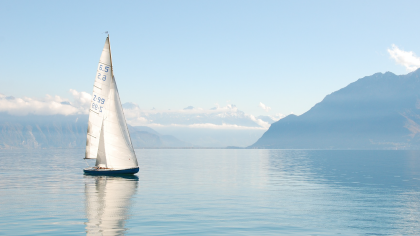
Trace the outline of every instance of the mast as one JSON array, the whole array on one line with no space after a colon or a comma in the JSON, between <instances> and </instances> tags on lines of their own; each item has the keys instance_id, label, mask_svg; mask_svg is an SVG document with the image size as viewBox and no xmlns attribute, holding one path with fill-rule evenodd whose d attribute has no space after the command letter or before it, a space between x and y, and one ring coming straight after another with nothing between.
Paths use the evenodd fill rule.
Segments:
<instances>
[{"instance_id":1,"label":"mast","mask_svg":"<svg viewBox=\"0 0 420 236\"><path fill-rule=\"evenodd\" d=\"M110 38L109 33L107 39L108 37L109 46L108 44L109 48L110 61L111 65L110 63L111 67L111 74L112 78L114 78L113 67L112 60L112 56L110 44Z\"/></svg>"}]
</instances>

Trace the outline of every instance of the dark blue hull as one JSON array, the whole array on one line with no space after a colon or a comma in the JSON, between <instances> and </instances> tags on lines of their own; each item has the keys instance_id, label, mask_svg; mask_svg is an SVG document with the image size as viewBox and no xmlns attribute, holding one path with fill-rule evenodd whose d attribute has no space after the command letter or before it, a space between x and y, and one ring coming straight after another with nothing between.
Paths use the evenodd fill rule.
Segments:
<instances>
[{"instance_id":1,"label":"dark blue hull","mask_svg":"<svg viewBox=\"0 0 420 236\"><path fill-rule=\"evenodd\" d=\"M121 175L133 175L139 172L139 167L134 167L136 168L124 169L119 170L105 169L100 169L90 168L84 169L84 173L90 175L106 175L110 176Z\"/></svg>"}]
</instances>

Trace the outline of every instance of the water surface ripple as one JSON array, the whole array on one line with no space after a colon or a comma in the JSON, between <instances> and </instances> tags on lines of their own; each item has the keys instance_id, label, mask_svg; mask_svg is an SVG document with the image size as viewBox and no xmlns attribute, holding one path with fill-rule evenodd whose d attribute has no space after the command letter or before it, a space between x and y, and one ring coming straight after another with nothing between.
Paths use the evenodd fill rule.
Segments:
<instances>
[{"instance_id":1,"label":"water surface ripple","mask_svg":"<svg viewBox=\"0 0 420 236\"><path fill-rule=\"evenodd\" d=\"M168 149L156 149L136 150L141 171L134 177L96 177L83 175L82 170L86 166L83 149L54 149L50 150L1 150L0 155L2 162L0 166L0 235L216 235L337 235L420 235L420 151L342 151L298 150Z\"/></svg>"}]
</instances>

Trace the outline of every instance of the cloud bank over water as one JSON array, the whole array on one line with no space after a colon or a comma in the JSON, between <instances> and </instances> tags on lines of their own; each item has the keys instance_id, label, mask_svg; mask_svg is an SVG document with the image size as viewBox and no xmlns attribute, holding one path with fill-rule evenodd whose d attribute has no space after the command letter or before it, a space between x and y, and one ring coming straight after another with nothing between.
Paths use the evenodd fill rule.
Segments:
<instances>
[{"instance_id":1,"label":"cloud bank over water","mask_svg":"<svg viewBox=\"0 0 420 236\"><path fill-rule=\"evenodd\" d=\"M142 110L138 105L131 103L126 103L123 105L126 118L131 125L140 126L160 127L164 126L169 127L207 128L216 129L268 129L272 123L284 117L283 115L279 114L272 116L268 116L256 117L239 110L234 104L228 104L223 107L217 106L210 109L197 108L189 106L181 110Z\"/></svg>"},{"instance_id":2,"label":"cloud bank over water","mask_svg":"<svg viewBox=\"0 0 420 236\"><path fill-rule=\"evenodd\" d=\"M281 113L271 116L261 116L257 117L239 110L235 105L229 104L221 107L217 103L215 107L208 109L199 108L188 106L183 109L175 110L142 109L136 104L128 102L123 105L124 111L128 124L135 126L164 127L171 127L201 129L238 130L265 130L269 128L272 123L284 117ZM91 98L91 94L84 92L79 92L70 88L69 92L73 97L71 100L57 96L46 95L44 98L33 98L27 97L17 98L0 94L0 112L5 112L11 115L23 116L31 114L38 115L73 115L88 114ZM261 103L264 107L267 112L270 108Z\"/></svg>"},{"instance_id":3,"label":"cloud bank over water","mask_svg":"<svg viewBox=\"0 0 420 236\"><path fill-rule=\"evenodd\" d=\"M8 113L12 115L22 116L30 114L39 115L66 115L87 114L90 105L91 95L85 92L78 92L71 89L70 92L73 96L73 100L71 103L69 100L56 95L56 96L47 95L42 98L32 98L28 97L16 98L12 96L7 96L3 94L0 94L0 112L4 112Z\"/></svg>"}]
</instances>

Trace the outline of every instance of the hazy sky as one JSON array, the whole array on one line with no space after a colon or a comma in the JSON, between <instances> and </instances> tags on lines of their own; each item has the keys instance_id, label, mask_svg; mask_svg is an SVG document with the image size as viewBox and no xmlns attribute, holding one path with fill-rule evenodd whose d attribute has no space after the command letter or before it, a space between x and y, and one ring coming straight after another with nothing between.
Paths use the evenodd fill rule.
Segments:
<instances>
[{"instance_id":1,"label":"hazy sky","mask_svg":"<svg viewBox=\"0 0 420 236\"><path fill-rule=\"evenodd\" d=\"M330 93L335 91L362 77L376 73L390 71L401 75L409 71L390 57L392 53L405 52L399 62L411 59L409 51L420 54L419 1L230 1L0 1L0 47L1 81L0 93L15 96L42 97L48 94L71 98L70 89L91 93L97 65L106 36L103 32L110 31L114 68L122 102L134 102L144 109L181 109L188 106L211 108L217 103L224 107L228 102L234 104L241 110L254 115L303 113ZM416 65L418 58L414 57L409 63Z\"/></svg>"}]
</instances>

